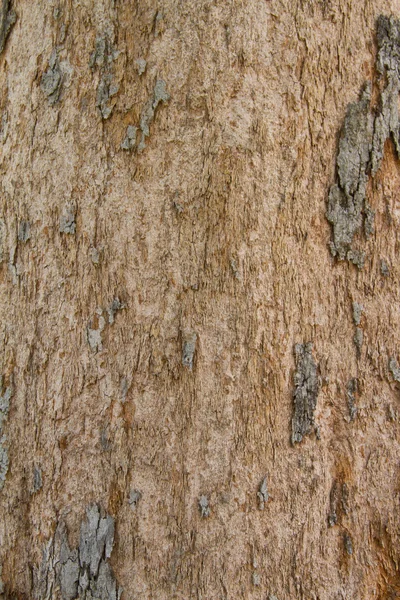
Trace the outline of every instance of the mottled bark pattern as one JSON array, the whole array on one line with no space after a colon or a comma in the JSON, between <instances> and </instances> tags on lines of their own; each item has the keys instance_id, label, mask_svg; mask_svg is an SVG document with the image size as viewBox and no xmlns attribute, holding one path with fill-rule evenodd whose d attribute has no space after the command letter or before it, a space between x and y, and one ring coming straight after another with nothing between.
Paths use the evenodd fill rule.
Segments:
<instances>
[{"instance_id":1,"label":"mottled bark pattern","mask_svg":"<svg viewBox=\"0 0 400 600\"><path fill-rule=\"evenodd\" d=\"M298 600L389 599L399 597L400 527L398 506L400 439L400 219L397 120L400 1L396 0L158 0L16 0L2 3L0 30L7 39L0 57L0 378L0 597L9 600L97 598L128 600ZM19 16L11 30L7 24L11 9Z\"/></svg>"}]
</instances>

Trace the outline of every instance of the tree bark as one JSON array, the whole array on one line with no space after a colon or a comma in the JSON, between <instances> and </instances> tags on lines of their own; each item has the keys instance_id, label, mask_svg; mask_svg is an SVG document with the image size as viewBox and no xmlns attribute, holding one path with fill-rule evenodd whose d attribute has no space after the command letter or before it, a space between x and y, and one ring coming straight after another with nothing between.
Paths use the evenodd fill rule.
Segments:
<instances>
[{"instance_id":1,"label":"tree bark","mask_svg":"<svg viewBox=\"0 0 400 600\"><path fill-rule=\"evenodd\" d=\"M399 459L400 317L398 103L400 84L400 1L396 0L196 0L113 0L50 1L2 0L0 11L0 272L1 276L0 505L0 597L7 599L194 599L331 600L400 598Z\"/></svg>"}]
</instances>

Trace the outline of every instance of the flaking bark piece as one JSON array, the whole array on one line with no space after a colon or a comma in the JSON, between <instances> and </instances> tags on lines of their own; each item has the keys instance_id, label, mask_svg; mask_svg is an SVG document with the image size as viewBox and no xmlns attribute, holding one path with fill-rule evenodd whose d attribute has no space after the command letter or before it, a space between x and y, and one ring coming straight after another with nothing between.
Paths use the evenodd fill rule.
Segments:
<instances>
[{"instance_id":1,"label":"flaking bark piece","mask_svg":"<svg viewBox=\"0 0 400 600\"><path fill-rule=\"evenodd\" d=\"M400 21L393 18L382 15L377 19L377 37L378 51L376 65L378 73L385 76L386 88L381 92L380 109L374 123L374 132L371 159L372 174L375 175L379 168L383 157L386 140L391 136L398 156L400 158L399 115L398 101L400 90Z\"/></svg>"},{"instance_id":2,"label":"flaking bark piece","mask_svg":"<svg viewBox=\"0 0 400 600\"><path fill-rule=\"evenodd\" d=\"M97 576L100 562L103 557L110 558L114 540L114 521L111 516L101 517L99 509L96 504L87 508L87 520L83 522L81 528L79 552L81 567L89 567L90 577Z\"/></svg>"},{"instance_id":3,"label":"flaking bark piece","mask_svg":"<svg viewBox=\"0 0 400 600\"><path fill-rule=\"evenodd\" d=\"M295 348L296 370L294 377L294 414L292 420L292 443L301 442L304 436L312 431L314 427L314 412L316 407L320 384L317 372L317 366L313 357L312 352L313 345L310 342L305 344L296 344Z\"/></svg>"},{"instance_id":4,"label":"flaking bark piece","mask_svg":"<svg viewBox=\"0 0 400 600\"><path fill-rule=\"evenodd\" d=\"M195 352L196 352L197 334L193 331L187 330L183 332L182 357L182 365L191 371L192 371L193 367Z\"/></svg>"},{"instance_id":5,"label":"flaking bark piece","mask_svg":"<svg viewBox=\"0 0 400 600\"><path fill-rule=\"evenodd\" d=\"M331 244L331 254L341 259L348 259L362 269L363 263L362 256L358 257L357 251L352 248L353 239L356 233L361 231L368 215L368 231L373 230L373 212L366 201L366 190L368 179L368 171L373 132L373 119L370 112L371 86L368 82L364 88L359 101L349 105L340 137L338 155L336 160L338 180L331 188L329 194L327 217L333 228L333 240Z\"/></svg>"},{"instance_id":6,"label":"flaking bark piece","mask_svg":"<svg viewBox=\"0 0 400 600\"><path fill-rule=\"evenodd\" d=\"M268 479L266 475L261 482L258 490L257 495L259 502L259 509L263 511L265 503L269 501L268 484L267 486Z\"/></svg>"},{"instance_id":7,"label":"flaking bark piece","mask_svg":"<svg viewBox=\"0 0 400 600\"><path fill-rule=\"evenodd\" d=\"M17 16L14 10L10 9L11 4L10 0L1 0L0 17L0 54L3 52L7 38L10 32L12 27L16 23Z\"/></svg>"}]
</instances>

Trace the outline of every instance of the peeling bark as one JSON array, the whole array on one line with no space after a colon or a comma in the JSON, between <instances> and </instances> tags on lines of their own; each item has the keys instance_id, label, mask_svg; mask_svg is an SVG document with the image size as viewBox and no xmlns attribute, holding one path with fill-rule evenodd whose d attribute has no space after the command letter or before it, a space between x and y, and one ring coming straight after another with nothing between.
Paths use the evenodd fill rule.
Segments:
<instances>
[{"instance_id":1,"label":"peeling bark","mask_svg":"<svg viewBox=\"0 0 400 600\"><path fill-rule=\"evenodd\" d=\"M0 348L0 596L6 600L156 599L340 600L344 598L386 600L399 594L400 532L398 504L400 307L398 115L399 30L396 0L372 0L368 2L289 0L150 2L15 0L1 3L0 23L3 39L0 61ZM19 14L11 30L11 10Z\"/></svg>"},{"instance_id":2,"label":"peeling bark","mask_svg":"<svg viewBox=\"0 0 400 600\"><path fill-rule=\"evenodd\" d=\"M102 516L100 509L97 505L91 505L86 512L86 521L82 522L81 526L79 547L71 550L68 541L66 526L62 520L58 524L54 537L47 542L42 559L42 563L35 579L35 598L42 600L52 599L73 600L77 599L82 600L117 600L121 597L122 591L117 585L114 574L108 560L111 556L114 543L114 519L107 515Z\"/></svg>"}]
</instances>

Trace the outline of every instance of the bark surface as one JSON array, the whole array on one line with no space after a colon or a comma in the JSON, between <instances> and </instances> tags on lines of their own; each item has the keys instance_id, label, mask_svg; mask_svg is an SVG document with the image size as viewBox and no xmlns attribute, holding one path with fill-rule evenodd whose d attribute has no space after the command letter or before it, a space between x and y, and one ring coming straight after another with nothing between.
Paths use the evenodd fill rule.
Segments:
<instances>
[{"instance_id":1,"label":"bark surface","mask_svg":"<svg viewBox=\"0 0 400 600\"><path fill-rule=\"evenodd\" d=\"M0 310L0 597L5 599L204 600L292 600L394 599L400 597L399 459L400 421L400 220L398 139L398 0L160 0L2 1L0 8Z\"/></svg>"}]
</instances>

